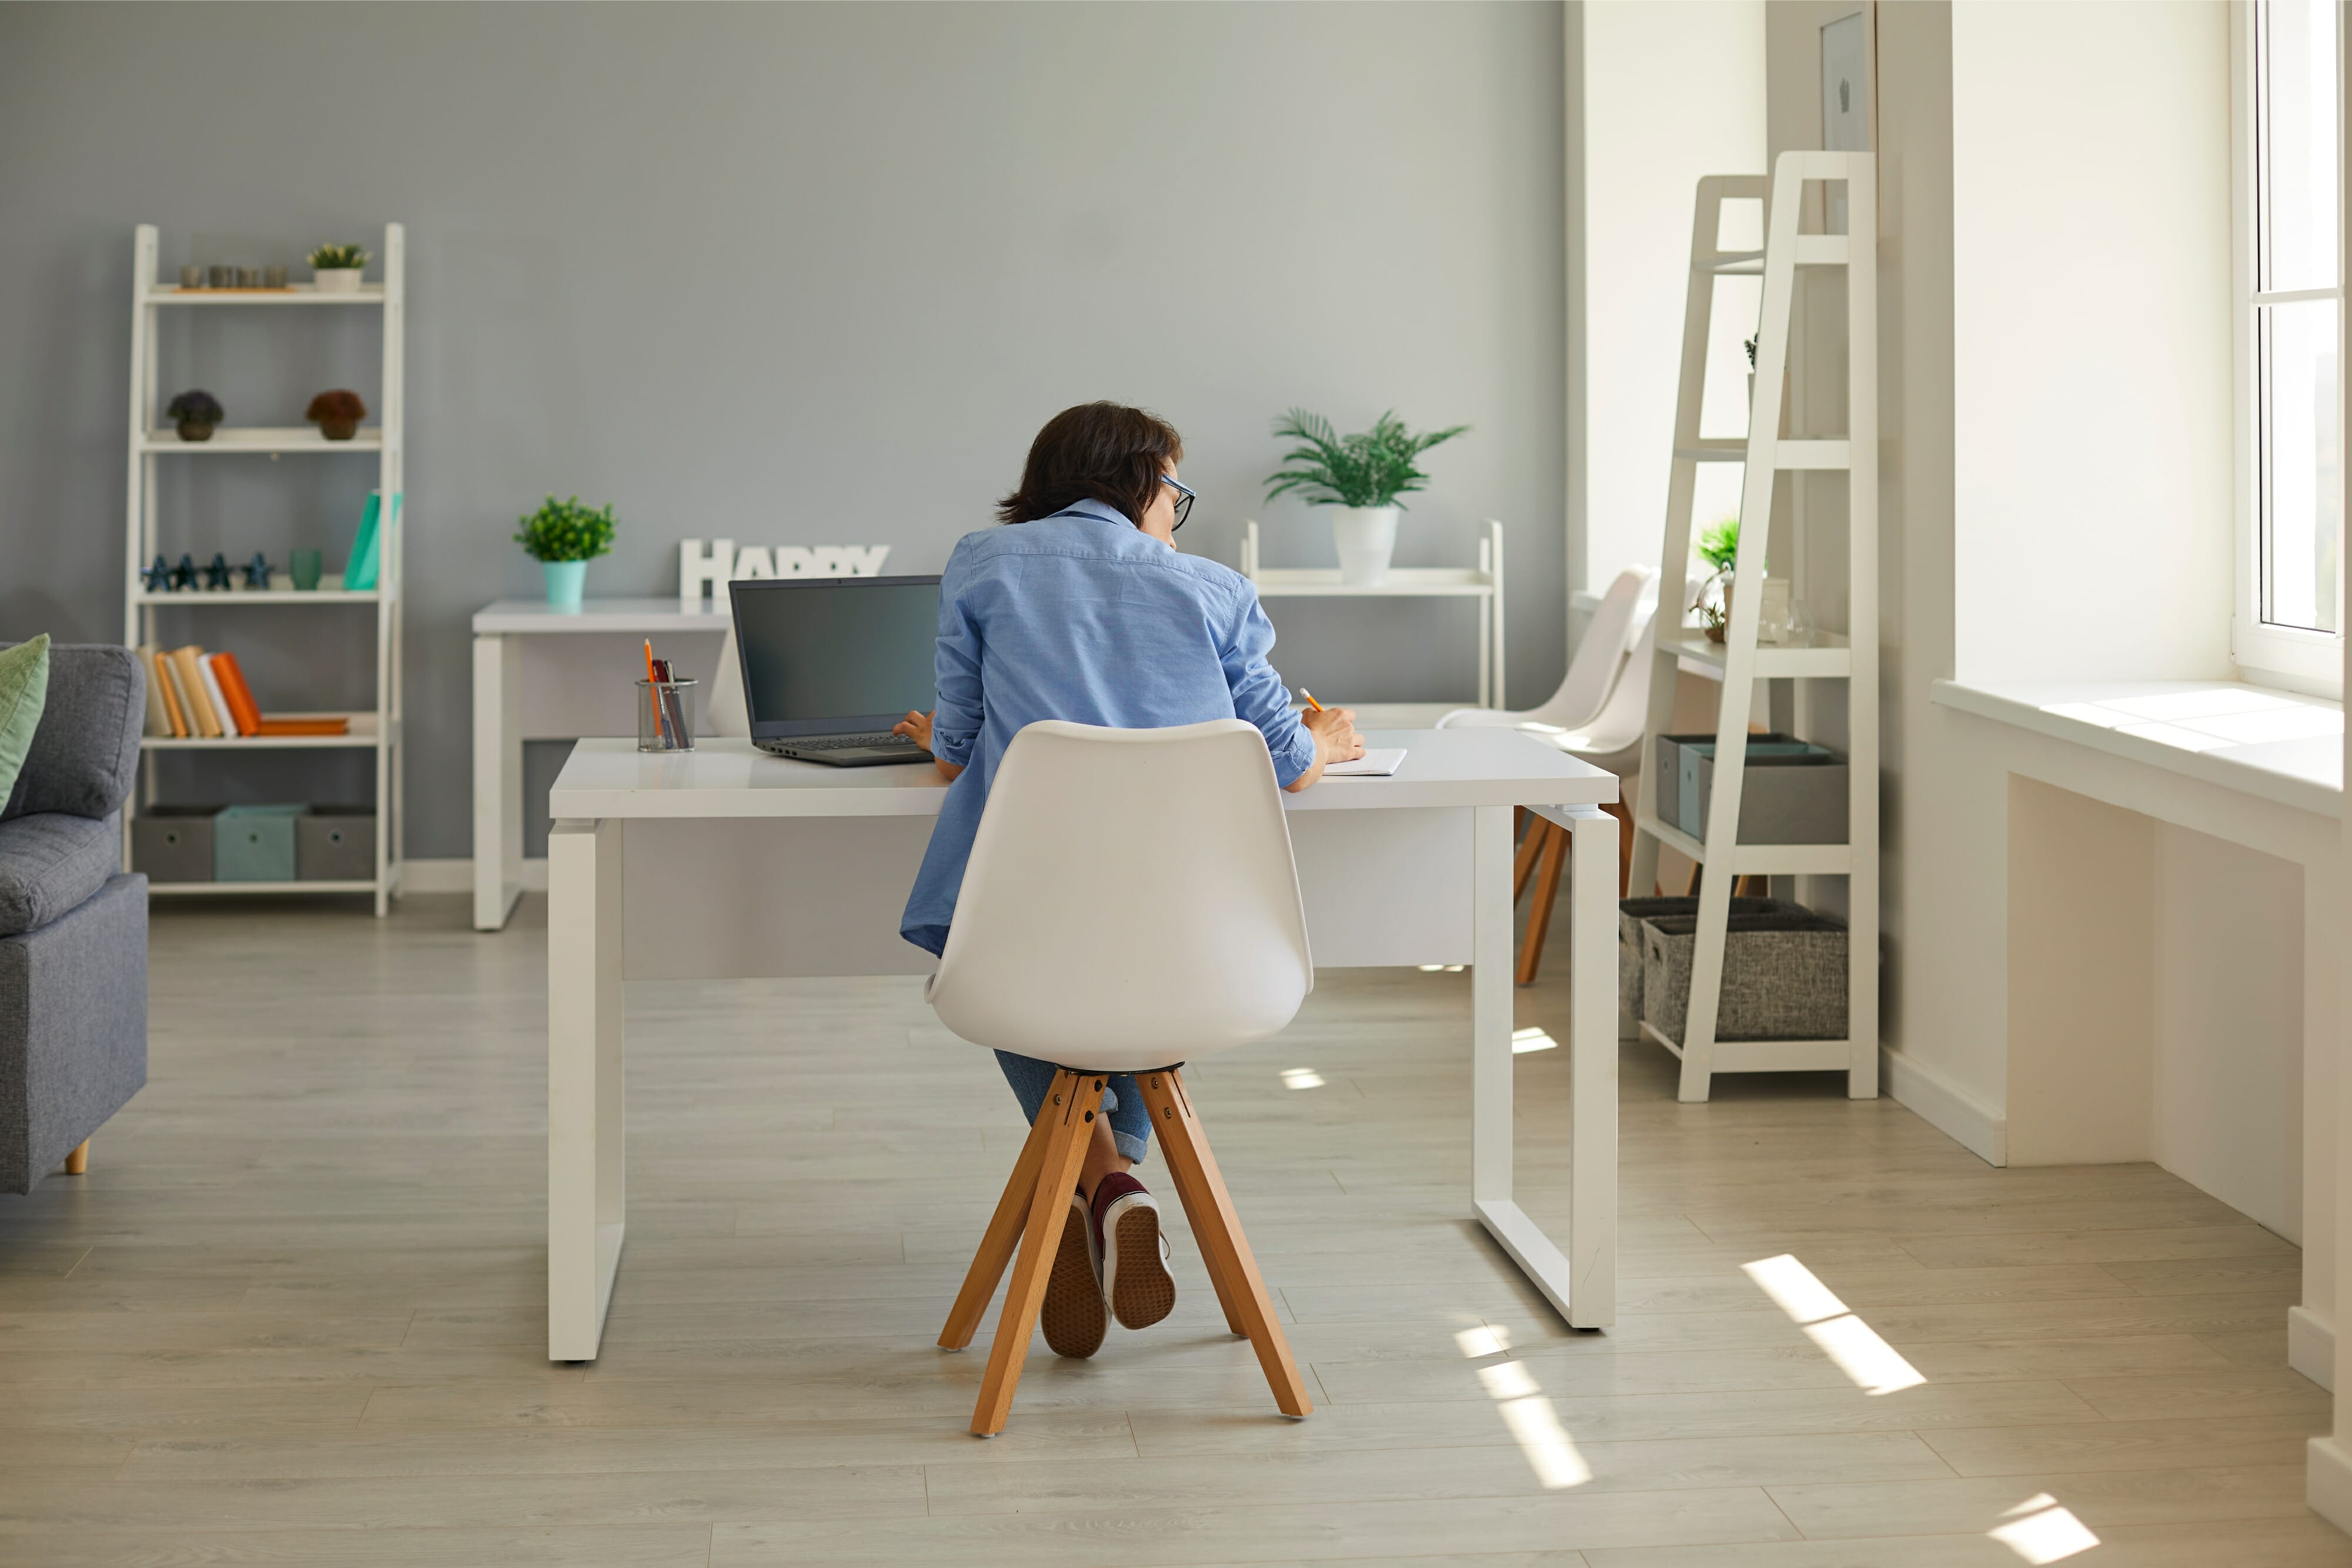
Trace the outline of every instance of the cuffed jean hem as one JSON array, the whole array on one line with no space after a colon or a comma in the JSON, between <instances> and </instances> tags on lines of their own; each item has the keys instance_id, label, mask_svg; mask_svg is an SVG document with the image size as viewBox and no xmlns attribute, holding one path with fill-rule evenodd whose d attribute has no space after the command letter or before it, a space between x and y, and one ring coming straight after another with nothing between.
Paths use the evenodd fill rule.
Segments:
<instances>
[{"instance_id":1,"label":"cuffed jean hem","mask_svg":"<svg viewBox=\"0 0 2352 1568\"><path fill-rule=\"evenodd\" d=\"M1145 1161L1149 1151L1150 1124L1149 1111L1131 1073L1108 1074L1100 1112L1110 1124L1114 1145L1120 1155L1138 1166ZM1058 1068L1051 1062L1000 1051L993 1052L1027 1119L1034 1124Z\"/></svg>"}]
</instances>

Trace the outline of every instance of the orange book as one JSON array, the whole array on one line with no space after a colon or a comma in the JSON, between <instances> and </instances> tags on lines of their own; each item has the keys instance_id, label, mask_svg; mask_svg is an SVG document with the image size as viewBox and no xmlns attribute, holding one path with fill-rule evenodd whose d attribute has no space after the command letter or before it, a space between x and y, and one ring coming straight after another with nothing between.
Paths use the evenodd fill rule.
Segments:
<instances>
[{"instance_id":1,"label":"orange book","mask_svg":"<svg viewBox=\"0 0 2352 1568\"><path fill-rule=\"evenodd\" d=\"M192 732L204 737L218 737L226 733L226 728L214 713L205 692L197 659L204 650L192 644L173 651L170 656L179 677L183 704L189 716Z\"/></svg>"},{"instance_id":2,"label":"orange book","mask_svg":"<svg viewBox=\"0 0 2352 1568\"><path fill-rule=\"evenodd\" d=\"M168 653L158 651L150 654L152 663L151 680L161 692L165 706L172 735L175 737L187 737L191 730L179 701L174 677L169 664L170 657Z\"/></svg>"},{"instance_id":3,"label":"orange book","mask_svg":"<svg viewBox=\"0 0 2352 1568\"><path fill-rule=\"evenodd\" d=\"M227 705L236 730L240 735L249 737L260 733L260 716L258 709L234 654L225 651L213 656L212 670Z\"/></svg>"},{"instance_id":4,"label":"orange book","mask_svg":"<svg viewBox=\"0 0 2352 1568\"><path fill-rule=\"evenodd\" d=\"M293 737L309 736L342 736L348 734L349 721L343 717L321 718L274 718L261 715L257 720L257 734L264 736Z\"/></svg>"}]
</instances>

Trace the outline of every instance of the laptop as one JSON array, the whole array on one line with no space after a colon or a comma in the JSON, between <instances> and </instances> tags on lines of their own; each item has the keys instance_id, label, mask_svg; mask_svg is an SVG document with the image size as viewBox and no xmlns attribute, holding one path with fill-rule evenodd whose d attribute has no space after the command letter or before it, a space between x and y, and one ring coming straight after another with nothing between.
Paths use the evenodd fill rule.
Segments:
<instances>
[{"instance_id":1,"label":"laptop","mask_svg":"<svg viewBox=\"0 0 2352 1568\"><path fill-rule=\"evenodd\" d=\"M911 712L932 708L940 576L738 580L729 585L751 739L759 748L784 758L843 767L929 761L931 754L890 728Z\"/></svg>"}]
</instances>

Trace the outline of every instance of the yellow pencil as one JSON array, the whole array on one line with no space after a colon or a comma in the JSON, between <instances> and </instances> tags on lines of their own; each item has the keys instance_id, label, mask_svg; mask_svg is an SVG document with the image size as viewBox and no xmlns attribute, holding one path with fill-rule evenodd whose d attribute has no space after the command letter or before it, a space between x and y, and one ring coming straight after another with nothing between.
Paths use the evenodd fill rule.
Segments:
<instances>
[{"instance_id":1,"label":"yellow pencil","mask_svg":"<svg viewBox=\"0 0 2352 1568\"><path fill-rule=\"evenodd\" d=\"M1299 694L1314 711L1319 712L1326 711L1323 706L1313 695L1311 692L1302 686L1299 690Z\"/></svg>"}]
</instances>

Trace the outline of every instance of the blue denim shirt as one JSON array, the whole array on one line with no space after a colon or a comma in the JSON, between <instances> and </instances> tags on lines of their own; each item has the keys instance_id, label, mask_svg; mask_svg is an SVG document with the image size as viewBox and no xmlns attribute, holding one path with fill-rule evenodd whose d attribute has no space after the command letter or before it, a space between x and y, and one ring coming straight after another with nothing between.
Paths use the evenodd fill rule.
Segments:
<instances>
[{"instance_id":1,"label":"blue denim shirt","mask_svg":"<svg viewBox=\"0 0 2352 1568\"><path fill-rule=\"evenodd\" d=\"M1276 638L1250 582L1228 567L1180 552L1138 529L1114 507L1088 500L1052 517L971 533L958 542L942 576L936 662L935 756L966 769L950 786L901 921L902 936L934 955L942 952L992 774L1013 737L1029 723L1054 718L1118 727L1165 727L1236 716L1254 724L1266 737L1276 778L1286 787L1312 767L1315 747L1266 656Z\"/></svg>"}]
</instances>

